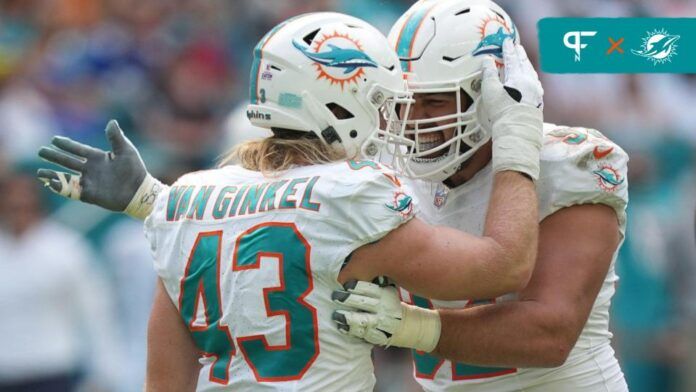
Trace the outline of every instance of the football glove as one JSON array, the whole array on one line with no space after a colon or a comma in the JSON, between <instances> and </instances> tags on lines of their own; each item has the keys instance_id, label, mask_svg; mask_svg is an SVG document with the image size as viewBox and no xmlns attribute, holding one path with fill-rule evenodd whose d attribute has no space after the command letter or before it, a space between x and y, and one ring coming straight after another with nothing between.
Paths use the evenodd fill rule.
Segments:
<instances>
[{"instance_id":1,"label":"football glove","mask_svg":"<svg viewBox=\"0 0 696 392\"><path fill-rule=\"evenodd\" d=\"M344 285L345 290L337 290L332 293L332 301L349 309L347 310L335 310L332 316L340 332L362 339L372 344L383 346L393 346L409 348L430 352L435 349L439 340L441 326L439 314L434 310L421 308L402 303L399 297L397 289L394 285L382 285L361 281L350 281Z\"/></svg>"},{"instance_id":2,"label":"football glove","mask_svg":"<svg viewBox=\"0 0 696 392\"><path fill-rule=\"evenodd\" d=\"M132 143L124 134L115 120L110 120L104 131L113 151L108 152L74 141L66 137L54 136L51 147L41 147L38 154L44 160L73 171L78 174L47 169L38 169L37 178L54 192L62 196L96 205L112 211L123 212L137 219L144 220L152 210L157 194L166 187L148 173L138 151Z\"/></svg>"},{"instance_id":3,"label":"football glove","mask_svg":"<svg viewBox=\"0 0 696 392\"><path fill-rule=\"evenodd\" d=\"M491 58L484 59L481 92L481 107L482 115L489 120L488 126L492 127L493 152L492 165L495 172L509 170L521 172L536 180L539 175L539 157L542 141L543 117L543 90L537 74L530 62L522 45L514 45L511 39L506 39L503 45L505 80L501 82L496 65Z\"/></svg>"}]
</instances>

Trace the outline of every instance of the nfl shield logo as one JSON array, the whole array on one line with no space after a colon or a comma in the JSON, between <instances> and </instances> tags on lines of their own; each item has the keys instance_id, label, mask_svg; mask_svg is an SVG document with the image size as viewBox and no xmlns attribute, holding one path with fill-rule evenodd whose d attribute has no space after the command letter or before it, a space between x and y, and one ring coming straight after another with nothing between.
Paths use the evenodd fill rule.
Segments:
<instances>
[{"instance_id":1,"label":"nfl shield logo","mask_svg":"<svg viewBox=\"0 0 696 392\"><path fill-rule=\"evenodd\" d=\"M441 208L446 203L448 191L446 188L442 187L437 187L439 188L435 191L434 204L437 208Z\"/></svg>"}]
</instances>

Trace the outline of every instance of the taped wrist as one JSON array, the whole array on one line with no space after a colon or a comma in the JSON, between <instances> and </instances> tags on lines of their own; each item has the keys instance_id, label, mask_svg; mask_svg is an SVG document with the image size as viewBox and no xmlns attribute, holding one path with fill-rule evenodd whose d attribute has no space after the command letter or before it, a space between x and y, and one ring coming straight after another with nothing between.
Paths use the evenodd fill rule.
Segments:
<instances>
[{"instance_id":1,"label":"taped wrist","mask_svg":"<svg viewBox=\"0 0 696 392\"><path fill-rule=\"evenodd\" d=\"M390 346L406 347L426 352L432 352L436 347L440 338L441 328L441 323L439 313L435 310L418 307L402 303L402 321L399 328L393 335L389 343Z\"/></svg>"},{"instance_id":2,"label":"taped wrist","mask_svg":"<svg viewBox=\"0 0 696 392\"><path fill-rule=\"evenodd\" d=\"M516 104L513 111L503 116L493 124L493 151L492 164L495 172L508 170L524 173L536 181L539 176L539 158L542 142L543 113L540 109L524 104Z\"/></svg>"},{"instance_id":3,"label":"taped wrist","mask_svg":"<svg viewBox=\"0 0 696 392\"><path fill-rule=\"evenodd\" d=\"M147 173L143 181L133 197L124 211L128 215L139 220L144 220L152 211L158 195L166 186L158 180Z\"/></svg>"}]
</instances>

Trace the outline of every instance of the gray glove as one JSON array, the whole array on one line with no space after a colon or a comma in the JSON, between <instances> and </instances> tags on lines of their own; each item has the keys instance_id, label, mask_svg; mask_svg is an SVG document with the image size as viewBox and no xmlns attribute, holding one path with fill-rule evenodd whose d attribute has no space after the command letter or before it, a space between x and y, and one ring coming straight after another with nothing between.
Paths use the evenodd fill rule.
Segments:
<instances>
[{"instance_id":1,"label":"gray glove","mask_svg":"<svg viewBox=\"0 0 696 392\"><path fill-rule=\"evenodd\" d=\"M141 208L142 204L152 205L163 185L149 175L137 149L125 135L115 120L110 120L104 131L113 151L108 152L77 142L65 137L55 136L52 140L52 147L41 147L38 155L45 160L78 173L76 174L45 169L39 169L36 177L57 194L119 212L125 211L135 217L144 219L145 216L129 213L134 204L138 204L135 209ZM145 184L149 188L145 191L141 189Z\"/></svg>"}]
</instances>

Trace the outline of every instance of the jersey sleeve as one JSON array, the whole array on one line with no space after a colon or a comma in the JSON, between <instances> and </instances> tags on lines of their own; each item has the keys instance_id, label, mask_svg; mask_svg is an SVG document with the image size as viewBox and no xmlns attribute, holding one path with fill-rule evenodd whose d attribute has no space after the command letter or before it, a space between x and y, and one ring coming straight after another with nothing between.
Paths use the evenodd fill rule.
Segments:
<instances>
[{"instance_id":1,"label":"jersey sleeve","mask_svg":"<svg viewBox=\"0 0 696 392\"><path fill-rule=\"evenodd\" d=\"M615 210L622 233L625 229L628 194L627 169L628 155L616 144L594 129L561 127L559 126L545 131L544 140L541 156L541 175L537 185L540 219L547 217L562 208L583 204L605 204Z\"/></svg>"},{"instance_id":2,"label":"jersey sleeve","mask_svg":"<svg viewBox=\"0 0 696 392\"><path fill-rule=\"evenodd\" d=\"M152 256L154 269L159 275L160 272L165 270L165 266L161 265L161 255L158 254L162 247L161 242L163 238L163 227L162 222L166 220L166 205L171 187L168 187L158 194L152 211L145 220L144 225L144 230L145 236L149 243Z\"/></svg>"},{"instance_id":3,"label":"jersey sleeve","mask_svg":"<svg viewBox=\"0 0 696 392\"><path fill-rule=\"evenodd\" d=\"M345 223L347 232L350 236L351 246L353 250L363 245L377 241L396 228L413 218L416 214L416 203L413 194L391 170L375 163L367 168L363 166L359 169L355 169L361 162L356 163L352 160L349 164L352 170L360 171L360 173L348 173L356 176L358 180L344 186L349 187L347 192L337 192L344 195L343 200L346 204L343 209L344 215L342 219Z\"/></svg>"}]
</instances>

